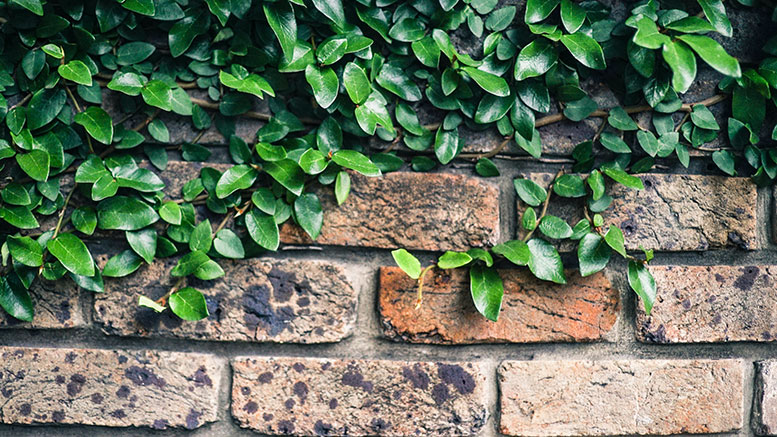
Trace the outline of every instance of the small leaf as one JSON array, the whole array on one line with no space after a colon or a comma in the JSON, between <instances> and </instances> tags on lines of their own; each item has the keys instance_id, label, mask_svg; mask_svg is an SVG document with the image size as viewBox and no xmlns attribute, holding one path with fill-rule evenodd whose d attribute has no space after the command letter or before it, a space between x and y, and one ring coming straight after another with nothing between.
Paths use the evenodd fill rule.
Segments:
<instances>
[{"instance_id":1,"label":"small leaf","mask_svg":"<svg viewBox=\"0 0 777 437\"><path fill-rule=\"evenodd\" d=\"M58 71L61 77L86 86L92 86L92 76L87 66L82 61L74 60L58 67Z\"/></svg>"},{"instance_id":2,"label":"small leaf","mask_svg":"<svg viewBox=\"0 0 777 437\"><path fill-rule=\"evenodd\" d=\"M216 235L216 237L213 241L213 246L217 253L218 253L226 258L237 259L241 259L245 257L245 252L241 241L237 235L232 231L228 229L221 229Z\"/></svg>"},{"instance_id":3,"label":"small leaf","mask_svg":"<svg viewBox=\"0 0 777 437\"><path fill-rule=\"evenodd\" d=\"M280 239L278 226L273 216L265 214L259 211L251 210L245 217L245 224L249 234L254 242L260 246L268 250L277 250Z\"/></svg>"},{"instance_id":4,"label":"small leaf","mask_svg":"<svg viewBox=\"0 0 777 437\"><path fill-rule=\"evenodd\" d=\"M609 227L608 231L605 235L604 238L608 245L626 259L628 256L624 244L625 241L624 236L620 228L614 225Z\"/></svg>"},{"instance_id":5,"label":"small leaf","mask_svg":"<svg viewBox=\"0 0 777 437\"><path fill-rule=\"evenodd\" d=\"M219 199L223 199L237 191L251 187L255 181L259 173L249 165L241 164L232 167L225 171L218 180L216 187L216 194Z\"/></svg>"},{"instance_id":6,"label":"small leaf","mask_svg":"<svg viewBox=\"0 0 777 437\"><path fill-rule=\"evenodd\" d=\"M350 175L344 171L339 171L335 183L335 195L338 205L342 205L346 200L350 191L351 182Z\"/></svg>"},{"instance_id":7,"label":"small leaf","mask_svg":"<svg viewBox=\"0 0 777 437\"><path fill-rule=\"evenodd\" d=\"M73 234L69 233L64 233L51 240L48 241L47 246L49 252L57 258L67 270L77 275L85 276L89 277L95 275L94 263L92 256L83 242Z\"/></svg>"},{"instance_id":8,"label":"small leaf","mask_svg":"<svg viewBox=\"0 0 777 437\"><path fill-rule=\"evenodd\" d=\"M560 256L555 248L544 240L537 238L533 238L527 243L531 256L528 264L531 271L537 278L561 284L565 284L566 280L564 275L563 266Z\"/></svg>"},{"instance_id":9,"label":"small leaf","mask_svg":"<svg viewBox=\"0 0 777 437\"><path fill-rule=\"evenodd\" d=\"M142 307L150 308L158 313L165 311L166 307L158 304L154 301L145 296L140 295L138 301L138 305Z\"/></svg>"},{"instance_id":10,"label":"small leaf","mask_svg":"<svg viewBox=\"0 0 777 437\"><path fill-rule=\"evenodd\" d=\"M404 249L398 249L391 252L392 256L399 267L409 276L413 279L417 279L420 277L422 269L419 260Z\"/></svg>"},{"instance_id":11,"label":"small leaf","mask_svg":"<svg viewBox=\"0 0 777 437\"><path fill-rule=\"evenodd\" d=\"M438 267L442 269L452 269L464 266L471 262L473 258L469 254L461 252L446 251L443 255L439 257L437 264Z\"/></svg>"},{"instance_id":12,"label":"small leaf","mask_svg":"<svg viewBox=\"0 0 777 437\"><path fill-rule=\"evenodd\" d=\"M369 160L366 156L359 152L352 150L337 150L332 156L332 161L343 167L354 170L366 176L380 176L381 173L377 166Z\"/></svg>"},{"instance_id":13,"label":"small leaf","mask_svg":"<svg viewBox=\"0 0 777 437\"><path fill-rule=\"evenodd\" d=\"M100 107L93 106L80 113L76 114L74 121L85 128L89 135L96 140L107 145L111 144L113 138L114 130L113 124L110 116Z\"/></svg>"},{"instance_id":14,"label":"small leaf","mask_svg":"<svg viewBox=\"0 0 777 437\"><path fill-rule=\"evenodd\" d=\"M5 240L9 251L14 260L26 266L33 267L40 267L43 263L43 254L41 246L31 238L26 236L20 237L10 236Z\"/></svg>"},{"instance_id":15,"label":"small leaf","mask_svg":"<svg viewBox=\"0 0 777 437\"><path fill-rule=\"evenodd\" d=\"M186 287L170 295L168 301L171 311L183 320L194 321L203 319L209 316L207 305L204 295L197 290L191 287Z\"/></svg>"},{"instance_id":16,"label":"small leaf","mask_svg":"<svg viewBox=\"0 0 777 437\"><path fill-rule=\"evenodd\" d=\"M11 316L19 320L30 322L33 320L34 312L34 307L30 296L27 290L22 284L16 273L9 273L0 278L0 306Z\"/></svg>"},{"instance_id":17,"label":"small leaf","mask_svg":"<svg viewBox=\"0 0 777 437\"><path fill-rule=\"evenodd\" d=\"M346 66L343 75L343 81L347 92L354 104L361 105L366 101L371 92L370 82L363 69L353 62L349 62Z\"/></svg>"},{"instance_id":18,"label":"small leaf","mask_svg":"<svg viewBox=\"0 0 777 437\"><path fill-rule=\"evenodd\" d=\"M581 276L585 277L595 273L603 269L609 262L611 255L611 249L604 239L596 233L587 233L579 243L578 250L579 268Z\"/></svg>"},{"instance_id":19,"label":"small leaf","mask_svg":"<svg viewBox=\"0 0 777 437\"><path fill-rule=\"evenodd\" d=\"M570 198L582 197L586 195L585 183L579 175L565 174L555 180L553 184L553 192L562 197L572 197Z\"/></svg>"},{"instance_id":20,"label":"small leaf","mask_svg":"<svg viewBox=\"0 0 777 437\"><path fill-rule=\"evenodd\" d=\"M546 190L534 182L528 179L517 179L513 182L518 195L523 202L531 206L540 206L546 199L548 194Z\"/></svg>"},{"instance_id":21,"label":"small leaf","mask_svg":"<svg viewBox=\"0 0 777 437\"><path fill-rule=\"evenodd\" d=\"M28 153L22 154L20 153L15 156L15 158L21 169L32 179L38 181L46 181L48 178L50 167L50 157L48 153L42 150L33 150Z\"/></svg>"},{"instance_id":22,"label":"small leaf","mask_svg":"<svg viewBox=\"0 0 777 437\"><path fill-rule=\"evenodd\" d=\"M510 95L510 90L506 81L501 77L491 73L471 67L466 66L461 69L480 86L484 90L489 93L499 97L505 97Z\"/></svg>"},{"instance_id":23,"label":"small leaf","mask_svg":"<svg viewBox=\"0 0 777 437\"><path fill-rule=\"evenodd\" d=\"M617 182L627 187L639 190L644 190L644 185L641 179L637 177L628 174L622 170L615 168L605 167L600 170L606 175Z\"/></svg>"},{"instance_id":24,"label":"small leaf","mask_svg":"<svg viewBox=\"0 0 777 437\"><path fill-rule=\"evenodd\" d=\"M742 77L741 69L737 59L727 54L721 45L713 39L706 36L685 34L677 37L680 40L686 43L708 64L714 69L723 74L736 78Z\"/></svg>"},{"instance_id":25,"label":"small leaf","mask_svg":"<svg viewBox=\"0 0 777 437\"><path fill-rule=\"evenodd\" d=\"M504 290L502 281L495 269L478 264L470 267L470 284L471 294L475 307L483 316L492 321L496 322L498 318L501 307Z\"/></svg>"},{"instance_id":26,"label":"small leaf","mask_svg":"<svg viewBox=\"0 0 777 437\"><path fill-rule=\"evenodd\" d=\"M149 228L136 231L125 231L126 238L132 250L144 259L148 264L152 263L157 251L157 244L158 236L156 230Z\"/></svg>"},{"instance_id":27,"label":"small leaf","mask_svg":"<svg viewBox=\"0 0 777 437\"><path fill-rule=\"evenodd\" d=\"M652 275L644 264L631 260L628 265L628 279L631 287L642 300L646 314L650 315L656 296L656 284Z\"/></svg>"},{"instance_id":28,"label":"small leaf","mask_svg":"<svg viewBox=\"0 0 777 437\"><path fill-rule=\"evenodd\" d=\"M545 235L551 238L558 239L562 239L569 238L572 234L572 228L561 218L551 215L545 215L539 223L539 230Z\"/></svg>"},{"instance_id":29,"label":"small leaf","mask_svg":"<svg viewBox=\"0 0 777 437\"><path fill-rule=\"evenodd\" d=\"M143 259L137 255L134 251L127 249L114 256L107 261L101 274L106 277L124 277L136 271L143 264Z\"/></svg>"},{"instance_id":30,"label":"small leaf","mask_svg":"<svg viewBox=\"0 0 777 437\"><path fill-rule=\"evenodd\" d=\"M494 253L503 256L512 263L519 266L527 266L530 260L531 254L528 245L524 242L520 240L512 240L495 246L491 249Z\"/></svg>"},{"instance_id":31,"label":"small leaf","mask_svg":"<svg viewBox=\"0 0 777 437\"><path fill-rule=\"evenodd\" d=\"M562 35L561 40L562 44L567 48L574 58L587 67L594 69L602 70L606 68L605 58L601 46L592 38L583 33L577 33L569 35Z\"/></svg>"},{"instance_id":32,"label":"small leaf","mask_svg":"<svg viewBox=\"0 0 777 437\"><path fill-rule=\"evenodd\" d=\"M323 222L323 211L317 195L312 193L305 193L296 199L294 203L294 211L297 222L304 231L314 240L319 236Z\"/></svg>"}]
</instances>

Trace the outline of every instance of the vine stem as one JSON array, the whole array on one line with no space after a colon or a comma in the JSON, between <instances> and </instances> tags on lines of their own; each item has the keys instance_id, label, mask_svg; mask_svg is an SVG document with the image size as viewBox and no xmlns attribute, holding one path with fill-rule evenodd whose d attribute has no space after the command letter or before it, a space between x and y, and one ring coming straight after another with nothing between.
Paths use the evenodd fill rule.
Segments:
<instances>
[{"instance_id":1,"label":"vine stem","mask_svg":"<svg viewBox=\"0 0 777 437\"><path fill-rule=\"evenodd\" d=\"M56 238L60 231L68 204L71 198L75 191L75 185L74 185L65 200L63 205L62 210L59 215L58 221L53 234L52 239Z\"/></svg>"},{"instance_id":2,"label":"vine stem","mask_svg":"<svg viewBox=\"0 0 777 437\"><path fill-rule=\"evenodd\" d=\"M68 85L64 85L66 91L74 106L78 113L83 112L75 97L70 89ZM91 153L95 153L94 151L92 142L89 134L87 131L86 135L88 146Z\"/></svg>"},{"instance_id":3,"label":"vine stem","mask_svg":"<svg viewBox=\"0 0 777 437\"><path fill-rule=\"evenodd\" d=\"M522 240L523 242L527 242L531 237L539 224L539 222L543 219L547 212L547 211L553 191L553 187L556 181L560 176L564 174L564 170L563 168L557 172L547 189L548 193L543 205L540 215L537 219L537 226L528 233Z\"/></svg>"},{"instance_id":4,"label":"vine stem","mask_svg":"<svg viewBox=\"0 0 777 437\"><path fill-rule=\"evenodd\" d=\"M421 273L418 280L417 297L415 307L416 310L420 309L423 299L423 289L425 277L428 272L435 267L435 264L431 264L424 269Z\"/></svg>"},{"instance_id":5,"label":"vine stem","mask_svg":"<svg viewBox=\"0 0 777 437\"><path fill-rule=\"evenodd\" d=\"M21 100L15 104L11 106L8 110L10 111L16 108L25 104L31 99L32 95L32 93L28 94Z\"/></svg>"}]
</instances>

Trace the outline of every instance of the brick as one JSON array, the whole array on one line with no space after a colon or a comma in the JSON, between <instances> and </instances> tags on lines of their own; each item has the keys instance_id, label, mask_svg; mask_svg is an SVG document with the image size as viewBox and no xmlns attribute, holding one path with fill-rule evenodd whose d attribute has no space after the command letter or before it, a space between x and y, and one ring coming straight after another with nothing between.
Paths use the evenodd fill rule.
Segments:
<instances>
[{"instance_id":1,"label":"brick","mask_svg":"<svg viewBox=\"0 0 777 437\"><path fill-rule=\"evenodd\" d=\"M777 315L773 312L777 304L777 292L774 278L777 278L777 266L760 265L756 266L651 266L650 270L655 278L657 287L657 300L650 316L646 315L641 305L637 305L637 336L640 341L662 343L723 342L736 341L777 341Z\"/></svg>"},{"instance_id":2,"label":"brick","mask_svg":"<svg viewBox=\"0 0 777 437\"><path fill-rule=\"evenodd\" d=\"M0 389L4 398L0 411L0 422L8 424L77 424L116 427L137 426L157 428L180 427L192 429L217 420L221 374L225 371L223 362L209 355L141 350L112 350L2 347L0 351L4 367L0 371Z\"/></svg>"},{"instance_id":3,"label":"brick","mask_svg":"<svg viewBox=\"0 0 777 437\"><path fill-rule=\"evenodd\" d=\"M83 327L88 325L89 314L85 314L79 297L81 293L80 289L71 280L51 281L37 278L29 291L35 306L35 314L32 322L23 322L13 318L3 311L0 311L0 328L20 328L53 329Z\"/></svg>"},{"instance_id":4,"label":"brick","mask_svg":"<svg viewBox=\"0 0 777 437\"><path fill-rule=\"evenodd\" d=\"M506 361L499 368L500 404L501 415L500 431L508 435L541 436L657 435L712 433L738 430L743 426L744 404L744 376L745 366L743 360L603 360L599 361Z\"/></svg>"},{"instance_id":5,"label":"brick","mask_svg":"<svg viewBox=\"0 0 777 437\"><path fill-rule=\"evenodd\" d=\"M666 251L697 251L734 246L745 249L758 249L756 226L757 187L747 178L693 175L646 174L640 176L646 188L640 191L634 190L618 185L609 186L609 193L614 199L611 207L602 214L606 223L619 226L624 231L626 248L630 250L638 250L640 245L645 248ZM548 213L565 218L573 225L582 218L582 201L555 198L551 200ZM554 175L546 173L534 173L526 175L544 187L548 186ZM518 200L519 215L526 207ZM570 250L573 246L567 245L561 249Z\"/></svg>"},{"instance_id":6,"label":"brick","mask_svg":"<svg viewBox=\"0 0 777 437\"><path fill-rule=\"evenodd\" d=\"M228 341L314 343L337 342L350 335L354 329L357 294L345 276L341 267L324 262L259 259L220 262L226 276L212 281L201 281L191 277L187 283L206 294L210 315L206 320L185 323L168 312L159 314L136 304L140 294L155 299L164 295L176 280L168 274L177 261L173 259L157 260L151 265L145 265L137 272L124 278L105 278L106 293L95 294L94 312L96 321L106 333L116 335L150 337L174 337L202 340Z\"/></svg>"},{"instance_id":7,"label":"brick","mask_svg":"<svg viewBox=\"0 0 777 437\"><path fill-rule=\"evenodd\" d=\"M377 178L369 178L356 174L352 175L351 191L346 202L338 208L330 186L319 190L324 212L324 226L316 243L326 245L359 246L385 248L402 247L421 250L462 250L470 247L494 245L500 241L499 204L500 193L497 187L481 178L455 174L396 172ZM281 238L283 242L293 244L309 244L313 241L299 228L287 222L282 228Z\"/></svg>"},{"instance_id":8,"label":"brick","mask_svg":"<svg viewBox=\"0 0 777 437\"><path fill-rule=\"evenodd\" d=\"M434 270L426 276L423 303L419 309L415 310L417 282L406 275L397 267L384 267L380 269L379 308L383 334L394 340L418 343L447 344L559 342L580 342L601 340L613 329L619 314L619 293L602 273L583 278L574 271L567 271L568 285L558 285L538 280L526 270L511 269L498 271L504 282L505 294L498 322L491 322L478 313L471 302L467 269L445 270Z\"/></svg>"},{"instance_id":9,"label":"brick","mask_svg":"<svg viewBox=\"0 0 777 437\"><path fill-rule=\"evenodd\" d=\"M756 362L756 375L752 425L757 435L777 435L777 361L772 360Z\"/></svg>"},{"instance_id":10,"label":"brick","mask_svg":"<svg viewBox=\"0 0 777 437\"><path fill-rule=\"evenodd\" d=\"M346 360L303 358L240 358L233 362L232 413L239 425L263 434L280 435L379 435L394 436L417 435L472 435L481 430L487 420L485 372L479 363L443 363L372 360Z\"/></svg>"}]
</instances>

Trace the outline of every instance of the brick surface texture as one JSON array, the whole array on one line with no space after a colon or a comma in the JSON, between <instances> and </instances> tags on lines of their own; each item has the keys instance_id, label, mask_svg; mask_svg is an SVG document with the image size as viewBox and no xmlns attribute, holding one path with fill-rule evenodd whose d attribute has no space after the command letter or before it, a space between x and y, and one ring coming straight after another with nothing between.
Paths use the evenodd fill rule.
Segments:
<instances>
[{"instance_id":1,"label":"brick surface texture","mask_svg":"<svg viewBox=\"0 0 777 437\"><path fill-rule=\"evenodd\" d=\"M500 400L500 431L509 435L535 436L616 435L651 434L658 435L709 433L733 431L742 427L744 402L744 363L740 360L599 360L595 361L509 361L502 364L499 370Z\"/></svg>"},{"instance_id":2,"label":"brick surface texture","mask_svg":"<svg viewBox=\"0 0 777 437\"><path fill-rule=\"evenodd\" d=\"M777 361L771 360L756 363L757 368L754 401L753 426L757 433L761 435L773 435L777 434Z\"/></svg>"},{"instance_id":3,"label":"brick surface texture","mask_svg":"<svg viewBox=\"0 0 777 437\"><path fill-rule=\"evenodd\" d=\"M240 425L262 433L276 435L380 435L393 436L416 435L468 435L477 433L484 425L488 414L485 403L485 373L477 363L448 363L286 358L240 358L233 363L232 414Z\"/></svg>"}]
</instances>

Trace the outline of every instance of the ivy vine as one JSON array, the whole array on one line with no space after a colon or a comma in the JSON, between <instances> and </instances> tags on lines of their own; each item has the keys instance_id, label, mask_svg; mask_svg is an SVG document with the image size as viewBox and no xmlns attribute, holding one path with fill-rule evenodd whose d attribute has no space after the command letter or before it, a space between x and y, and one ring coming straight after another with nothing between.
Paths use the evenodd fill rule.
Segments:
<instances>
[{"instance_id":1,"label":"ivy vine","mask_svg":"<svg viewBox=\"0 0 777 437\"><path fill-rule=\"evenodd\" d=\"M652 258L651 249L636 257L626 252L623 232L616 226L605 226L603 215L613 199L605 193L606 179L634 189L644 188L636 174L652 169L656 158L675 156L687 168L692 147L705 152L722 130L708 106L730 101L732 117L727 120L728 147L712 150L712 159L724 173L735 175L741 157L751 168L752 179L763 186L777 177L777 152L760 144L766 111L777 101L770 93L777 85L777 38L767 40L762 62L748 66L731 56L708 34L734 35L725 7L755 7L750 0L724 5L722 0L644 0L631 4L621 20L605 4L595 0L529 0L517 7L492 0L119 0L78 1L0 0L0 161L6 179L0 184L2 263L0 305L10 316L30 322L35 312L29 290L35 282L69 278L84 290L103 292L105 277L123 277L160 258L179 257L170 275L178 279L166 295L156 300L141 296L137 304L193 321L209 316L204 294L186 284L189 277L210 281L225 275L218 260L245 258L280 247L279 225L291 219L315 241L323 224L323 210L314 187L331 185L338 204L347 201L353 171L373 178L409 165L413 171L428 171L456 160L470 160L483 178L500 174L492 159L502 157L514 145L534 159L544 160L538 127L565 120L603 119L594 137L574 147L573 163L545 188L528 179L515 179L516 194L528 206L519 222L524 238L466 252L447 252L427 268L403 248L392 253L402 269L418 281L421 304L424 274L434 267L445 269L469 266L472 297L476 307L487 319L496 320L501 306L503 286L494 266L495 255L529 270L540 279L564 284L563 264L555 244L570 240L576 243L580 272L584 277L604 269L614 252L628 260L628 280L649 313L655 299L655 284L646 265ZM212 151L198 142L213 125L229 142L229 155L235 164L223 171L206 166L171 199L158 172L166 169L169 151L188 161L208 161ZM719 94L701 102L683 102L680 96L693 86L700 60L721 74ZM601 109L580 85L584 79L616 76L621 106ZM573 225L546 212L552 196L585 199L585 218ZM87 243L94 234L126 240L126 247L99 269ZM493 151L466 154L462 131L496 130L504 139ZM183 117L198 134L181 144L170 144L170 132L160 113ZM246 118L264 121L250 145L235 134L236 125ZM633 113L651 112L651 127L636 123ZM202 209L219 220L203 219ZM110 115L103 103L114 100Z\"/></svg>"}]
</instances>

